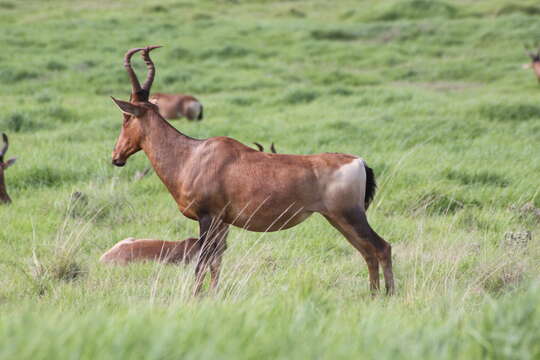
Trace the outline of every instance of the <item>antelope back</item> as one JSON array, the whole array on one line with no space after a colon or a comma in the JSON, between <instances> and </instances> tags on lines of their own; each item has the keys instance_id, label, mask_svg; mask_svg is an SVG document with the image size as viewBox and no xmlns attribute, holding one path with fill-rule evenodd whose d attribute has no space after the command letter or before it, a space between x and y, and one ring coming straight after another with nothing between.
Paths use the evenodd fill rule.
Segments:
<instances>
[{"instance_id":1,"label":"antelope back","mask_svg":"<svg viewBox=\"0 0 540 360\"><path fill-rule=\"evenodd\" d=\"M140 261L157 261L167 263L178 263L183 262L187 263L198 256L200 249L198 238L189 238L182 241L166 241L154 239L137 239L130 237L119 242L101 256L100 262L125 265L131 262Z\"/></svg>"}]
</instances>

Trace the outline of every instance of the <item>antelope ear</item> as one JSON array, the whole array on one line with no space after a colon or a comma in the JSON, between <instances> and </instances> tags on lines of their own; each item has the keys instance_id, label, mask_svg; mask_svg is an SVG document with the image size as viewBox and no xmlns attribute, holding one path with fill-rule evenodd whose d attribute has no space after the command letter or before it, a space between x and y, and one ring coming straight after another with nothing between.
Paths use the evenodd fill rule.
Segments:
<instances>
[{"instance_id":1,"label":"antelope ear","mask_svg":"<svg viewBox=\"0 0 540 360\"><path fill-rule=\"evenodd\" d=\"M111 97L114 102L123 113L131 115L138 117L144 113L144 108L141 107L128 102L116 99L113 97Z\"/></svg>"},{"instance_id":2,"label":"antelope ear","mask_svg":"<svg viewBox=\"0 0 540 360\"><path fill-rule=\"evenodd\" d=\"M16 158L13 158L9 159L6 163L5 161L5 166L4 168L6 169L12 165L16 162Z\"/></svg>"}]
</instances>

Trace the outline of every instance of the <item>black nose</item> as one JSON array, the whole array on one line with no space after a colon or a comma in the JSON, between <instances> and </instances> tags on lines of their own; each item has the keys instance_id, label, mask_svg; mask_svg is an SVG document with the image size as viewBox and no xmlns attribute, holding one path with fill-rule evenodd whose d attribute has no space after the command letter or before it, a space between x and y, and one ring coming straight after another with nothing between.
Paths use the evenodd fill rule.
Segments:
<instances>
[{"instance_id":1,"label":"black nose","mask_svg":"<svg viewBox=\"0 0 540 360\"><path fill-rule=\"evenodd\" d=\"M125 161L124 161L117 159L112 159L112 164L115 166L121 167L125 165Z\"/></svg>"}]
</instances>

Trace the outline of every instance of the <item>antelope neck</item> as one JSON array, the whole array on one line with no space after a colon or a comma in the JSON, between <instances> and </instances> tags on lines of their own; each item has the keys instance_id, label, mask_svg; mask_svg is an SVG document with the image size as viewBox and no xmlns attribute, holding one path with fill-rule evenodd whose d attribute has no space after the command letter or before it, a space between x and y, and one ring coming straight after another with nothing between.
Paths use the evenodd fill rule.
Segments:
<instances>
[{"instance_id":1,"label":"antelope neck","mask_svg":"<svg viewBox=\"0 0 540 360\"><path fill-rule=\"evenodd\" d=\"M141 121L143 128L144 137L141 143L141 147L147 156L157 174L173 194L177 188L179 179L178 175L186 161L200 142L201 141L184 135L157 114L153 113L146 119Z\"/></svg>"},{"instance_id":2,"label":"antelope neck","mask_svg":"<svg viewBox=\"0 0 540 360\"><path fill-rule=\"evenodd\" d=\"M3 169L0 169L0 203L6 203L11 201L7 193L5 186Z\"/></svg>"}]
</instances>

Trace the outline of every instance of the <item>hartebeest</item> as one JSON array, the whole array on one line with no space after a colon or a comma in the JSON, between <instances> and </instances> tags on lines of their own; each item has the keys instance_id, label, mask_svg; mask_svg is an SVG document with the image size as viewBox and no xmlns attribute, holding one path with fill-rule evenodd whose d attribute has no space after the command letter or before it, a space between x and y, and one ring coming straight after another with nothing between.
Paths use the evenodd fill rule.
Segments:
<instances>
[{"instance_id":1,"label":"hartebeest","mask_svg":"<svg viewBox=\"0 0 540 360\"><path fill-rule=\"evenodd\" d=\"M216 137L200 140L185 135L174 128L160 115L157 107L147 100L156 70L148 54L156 46L130 49L123 58L132 86L130 102L112 99L123 113L123 124L112 155L112 163L116 166L124 166L131 155L142 149L149 159L155 171L175 200L179 209L186 217L198 221L202 248L196 267L195 294L200 291L204 276L209 269L213 286L217 285L222 255L225 250L229 224L255 232L277 231L293 227L306 219L313 213L320 213L357 249L367 262L371 292L379 290L379 262L383 270L387 293L393 293L394 285L391 256L391 246L369 226L365 213L374 195L376 188L373 172L360 157L338 153L327 153L312 155L271 154L257 151L229 137ZM142 88L130 64L132 55L140 50L148 68L147 78Z\"/></svg>"},{"instance_id":2,"label":"hartebeest","mask_svg":"<svg viewBox=\"0 0 540 360\"><path fill-rule=\"evenodd\" d=\"M150 96L149 101L150 102L158 106L160 114L166 119L170 120L185 117L191 120L203 120L203 106L196 98L190 95L180 94L174 94L156 93Z\"/></svg>"},{"instance_id":3,"label":"hartebeest","mask_svg":"<svg viewBox=\"0 0 540 360\"><path fill-rule=\"evenodd\" d=\"M257 142L254 142L254 143L260 152L264 152L264 146ZM274 143L272 141L270 148L271 152L275 154L277 153Z\"/></svg>"},{"instance_id":4,"label":"hartebeest","mask_svg":"<svg viewBox=\"0 0 540 360\"><path fill-rule=\"evenodd\" d=\"M5 204L11 203L11 199L8 194L6 188L4 172L7 168L14 164L17 158L12 158L4 162L4 157L9 147L9 141L7 135L4 133L2 133L3 142L4 142L2 149L0 151L0 204L4 203Z\"/></svg>"},{"instance_id":5,"label":"hartebeest","mask_svg":"<svg viewBox=\"0 0 540 360\"><path fill-rule=\"evenodd\" d=\"M137 239L130 237L119 242L101 256L100 262L125 265L131 262L140 261L158 261L166 263L188 263L199 255L201 248L199 238L188 238L182 241L166 241L154 239Z\"/></svg>"},{"instance_id":6,"label":"hartebeest","mask_svg":"<svg viewBox=\"0 0 540 360\"><path fill-rule=\"evenodd\" d=\"M526 51L528 55L531 59L531 63L523 65L523 68L528 69L532 68L536 76L539 83L540 83L540 49L538 49L535 53L528 51Z\"/></svg>"}]
</instances>

